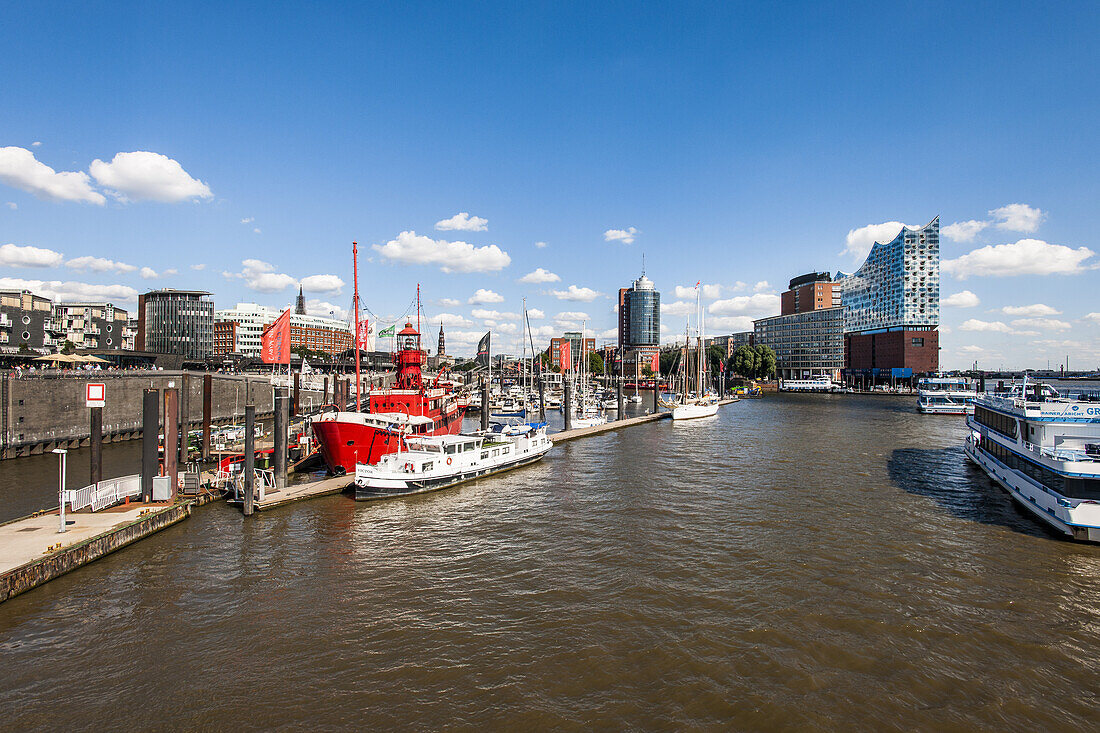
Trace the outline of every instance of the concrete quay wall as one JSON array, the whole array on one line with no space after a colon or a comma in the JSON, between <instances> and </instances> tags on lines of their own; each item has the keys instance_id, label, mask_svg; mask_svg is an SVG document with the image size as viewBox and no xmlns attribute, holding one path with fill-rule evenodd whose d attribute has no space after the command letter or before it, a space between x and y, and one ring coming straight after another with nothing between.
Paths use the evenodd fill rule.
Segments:
<instances>
[{"instance_id":1,"label":"concrete quay wall","mask_svg":"<svg viewBox=\"0 0 1100 733\"><path fill-rule=\"evenodd\" d=\"M203 400L203 372L166 371L101 372L73 375L3 375L0 379L0 458L12 458L45 452L57 447L75 448L88 443L90 436L89 412L85 404L85 385L90 382L106 383L106 405L103 409L104 442L111 442L141 437L141 427L143 390L147 388L163 389L173 387L181 390L180 400L181 412L192 426L201 424ZM252 375L212 374L212 422L237 421L243 417L245 405L252 399L258 416L272 415L274 390L267 376ZM305 410L311 400L317 406L323 397L319 391L300 390L300 406Z\"/></svg>"}]
</instances>

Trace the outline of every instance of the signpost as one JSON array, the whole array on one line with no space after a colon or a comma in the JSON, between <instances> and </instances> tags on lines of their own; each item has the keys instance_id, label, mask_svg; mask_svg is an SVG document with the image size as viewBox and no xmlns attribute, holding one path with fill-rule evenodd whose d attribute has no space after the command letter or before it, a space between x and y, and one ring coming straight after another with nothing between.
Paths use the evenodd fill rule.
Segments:
<instances>
[{"instance_id":1,"label":"signpost","mask_svg":"<svg viewBox=\"0 0 1100 733\"><path fill-rule=\"evenodd\" d=\"M101 408L105 406L105 383L86 383L86 407L91 408Z\"/></svg>"},{"instance_id":2,"label":"signpost","mask_svg":"<svg viewBox=\"0 0 1100 733\"><path fill-rule=\"evenodd\" d=\"M86 405L90 410L90 483L95 484L102 480L102 411L105 404L105 383L86 383Z\"/></svg>"}]
</instances>

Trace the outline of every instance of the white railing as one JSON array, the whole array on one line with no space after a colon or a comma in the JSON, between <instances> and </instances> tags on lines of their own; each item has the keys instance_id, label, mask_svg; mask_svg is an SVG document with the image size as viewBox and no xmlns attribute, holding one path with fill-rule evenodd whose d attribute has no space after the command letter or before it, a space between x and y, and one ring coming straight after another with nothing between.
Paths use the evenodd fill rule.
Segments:
<instances>
[{"instance_id":1,"label":"white railing","mask_svg":"<svg viewBox=\"0 0 1100 733\"><path fill-rule=\"evenodd\" d=\"M78 489L68 491L67 495L72 512L89 506L94 512L113 505L129 498L141 495L140 475L135 474L107 480Z\"/></svg>"}]
</instances>

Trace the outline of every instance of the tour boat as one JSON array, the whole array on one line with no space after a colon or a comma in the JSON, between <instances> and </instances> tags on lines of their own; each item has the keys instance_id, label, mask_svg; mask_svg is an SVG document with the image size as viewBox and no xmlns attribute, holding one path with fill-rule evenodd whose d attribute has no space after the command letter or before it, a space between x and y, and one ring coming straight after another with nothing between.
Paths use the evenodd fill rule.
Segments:
<instances>
[{"instance_id":1,"label":"tour boat","mask_svg":"<svg viewBox=\"0 0 1100 733\"><path fill-rule=\"evenodd\" d=\"M382 499L434 491L539 461L554 445L547 436L545 423L526 423L521 425L499 426L498 432L436 436L410 436L403 438L401 451L383 456L376 464L359 463L355 471L355 500Z\"/></svg>"},{"instance_id":2,"label":"tour boat","mask_svg":"<svg viewBox=\"0 0 1100 733\"><path fill-rule=\"evenodd\" d=\"M926 377L918 379L918 409L921 413L959 415L974 413L974 399L978 397L978 393L970 388L968 380L964 378Z\"/></svg>"},{"instance_id":3,"label":"tour boat","mask_svg":"<svg viewBox=\"0 0 1100 733\"><path fill-rule=\"evenodd\" d=\"M781 380L779 386L779 391L810 392L828 392L839 391L841 385L835 385L833 381L828 375L807 379L793 379Z\"/></svg>"},{"instance_id":4,"label":"tour boat","mask_svg":"<svg viewBox=\"0 0 1100 733\"><path fill-rule=\"evenodd\" d=\"M312 428L322 455L331 474L353 473L359 462L376 462L384 455L397 450L402 435L452 435L460 432L465 409L459 405L451 382L424 382L421 368L424 361L420 332L409 321L396 336L396 374L393 388L373 389L368 394L367 414L360 411L360 348L355 349L356 360L355 411L337 410L322 412L312 423ZM353 248L354 260L354 284L353 307L355 315L355 333L359 334L359 303L357 269L357 249ZM417 318L419 322L419 286L417 296Z\"/></svg>"},{"instance_id":5,"label":"tour boat","mask_svg":"<svg viewBox=\"0 0 1100 733\"><path fill-rule=\"evenodd\" d=\"M974 415L966 418L972 432L965 444L966 454L1027 511L1062 534L1075 540L1100 542L1100 394L1062 395L1046 385L1025 382L1008 393L979 395L974 402Z\"/></svg>"}]
</instances>

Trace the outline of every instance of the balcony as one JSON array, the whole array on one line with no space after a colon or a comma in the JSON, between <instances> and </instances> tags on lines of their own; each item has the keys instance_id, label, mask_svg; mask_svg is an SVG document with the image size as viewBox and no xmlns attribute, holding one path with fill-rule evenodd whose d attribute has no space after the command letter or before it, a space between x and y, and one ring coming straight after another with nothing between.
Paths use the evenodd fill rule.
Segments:
<instances>
[{"instance_id":1,"label":"balcony","mask_svg":"<svg viewBox=\"0 0 1100 733\"><path fill-rule=\"evenodd\" d=\"M0 328L11 328L13 325L9 315L5 313L0 313Z\"/></svg>"},{"instance_id":2,"label":"balcony","mask_svg":"<svg viewBox=\"0 0 1100 733\"><path fill-rule=\"evenodd\" d=\"M44 322L44 330L49 333L54 334L64 334L65 332L63 327L52 319L46 319Z\"/></svg>"}]
</instances>

